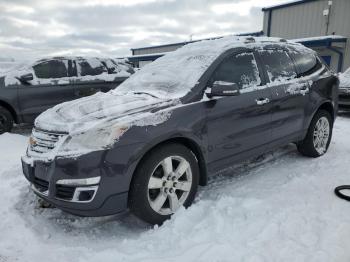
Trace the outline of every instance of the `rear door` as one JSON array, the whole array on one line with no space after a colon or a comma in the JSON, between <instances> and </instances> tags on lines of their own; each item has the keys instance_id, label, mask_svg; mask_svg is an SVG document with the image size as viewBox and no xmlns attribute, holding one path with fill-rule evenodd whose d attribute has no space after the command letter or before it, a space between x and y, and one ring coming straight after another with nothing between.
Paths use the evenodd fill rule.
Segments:
<instances>
[{"instance_id":1,"label":"rear door","mask_svg":"<svg viewBox=\"0 0 350 262\"><path fill-rule=\"evenodd\" d=\"M208 88L216 81L221 81L235 83L240 87L240 94L237 96L231 96L215 98L206 102L207 112L207 124L209 144L208 148L209 154L210 168L215 170L225 166L232 165L232 161L251 155L252 151L257 152L264 151L263 147L271 141L271 118L269 101L271 98L270 93L260 76L260 72L253 52L245 52L237 54L231 55L224 60L217 68L213 74L208 84Z\"/></svg>"},{"instance_id":2,"label":"rear door","mask_svg":"<svg viewBox=\"0 0 350 262\"><path fill-rule=\"evenodd\" d=\"M305 111L306 105L309 99L309 83L303 79L298 77L297 69L287 50L276 48L258 51L265 69L265 74L268 81L268 86L271 91L272 97L271 103L272 109L272 136L273 140L277 140L281 139L283 143L288 142L297 141L302 134L305 117Z\"/></svg>"},{"instance_id":3,"label":"rear door","mask_svg":"<svg viewBox=\"0 0 350 262\"><path fill-rule=\"evenodd\" d=\"M68 73L72 70L72 61L68 59L54 59L50 60L44 60L32 66L34 79L27 85L20 85L18 89L20 111L23 117L23 121L28 123L33 122L36 116L47 109L52 107L57 104L74 99L75 98L72 80Z\"/></svg>"},{"instance_id":4,"label":"rear door","mask_svg":"<svg viewBox=\"0 0 350 262\"><path fill-rule=\"evenodd\" d=\"M75 61L77 66L78 76L75 82L75 94L76 98L82 97L89 96L98 92L106 92L114 88L117 84L114 75L108 73L108 69L105 66L99 59L95 58L80 58Z\"/></svg>"}]
</instances>

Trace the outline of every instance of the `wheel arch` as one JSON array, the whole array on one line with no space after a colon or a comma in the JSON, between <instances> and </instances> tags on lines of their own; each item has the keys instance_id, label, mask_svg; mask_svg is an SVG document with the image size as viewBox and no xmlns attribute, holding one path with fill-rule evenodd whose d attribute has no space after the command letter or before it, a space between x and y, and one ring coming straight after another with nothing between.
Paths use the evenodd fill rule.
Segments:
<instances>
[{"instance_id":1,"label":"wheel arch","mask_svg":"<svg viewBox=\"0 0 350 262\"><path fill-rule=\"evenodd\" d=\"M137 164L134 170L134 172L135 172L147 155L158 148L165 145L174 143L183 145L190 149L191 151L195 156L197 160L199 168L200 174L199 185L204 186L207 184L207 170L206 161L202 150L198 143L194 141L194 140L187 137L179 136L175 137L172 137L158 142L153 145L145 150ZM132 182L132 177L131 180Z\"/></svg>"},{"instance_id":2,"label":"wheel arch","mask_svg":"<svg viewBox=\"0 0 350 262\"><path fill-rule=\"evenodd\" d=\"M325 110L325 111L329 112L332 118L333 123L335 119L335 113L336 115L333 104L329 101L325 101L327 102L323 102L318 108L314 114L315 116L316 112L317 112L321 110Z\"/></svg>"},{"instance_id":3,"label":"wheel arch","mask_svg":"<svg viewBox=\"0 0 350 262\"><path fill-rule=\"evenodd\" d=\"M11 114L16 124L17 122L18 124L19 118L18 120L18 116L14 108L8 103L2 100L0 100L0 106L1 106L8 110Z\"/></svg>"}]
</instances>

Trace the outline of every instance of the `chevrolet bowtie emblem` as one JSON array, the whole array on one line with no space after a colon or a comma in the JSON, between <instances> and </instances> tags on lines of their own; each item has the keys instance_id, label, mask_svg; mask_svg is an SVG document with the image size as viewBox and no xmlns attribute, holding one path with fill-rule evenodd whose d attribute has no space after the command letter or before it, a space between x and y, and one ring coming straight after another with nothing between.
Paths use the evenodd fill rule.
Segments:
<instances>
[{"instance_id":1,"label":"chevrolet bowtie emblem","mask_svg":"<svg viewBox=\"0 0 350 262\"><path fill-rule=\"evenodd\" d=\"M30 137L29 140L29 144L32 146L36 145L37 141L32 137Z\"/></svg>"}]
</instances>

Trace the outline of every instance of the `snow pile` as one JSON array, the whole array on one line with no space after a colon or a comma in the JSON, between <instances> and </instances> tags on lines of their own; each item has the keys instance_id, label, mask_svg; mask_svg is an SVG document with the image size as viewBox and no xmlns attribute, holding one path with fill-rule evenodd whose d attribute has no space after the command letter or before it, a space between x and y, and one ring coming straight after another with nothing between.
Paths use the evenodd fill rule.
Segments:
<instances>
[{"instance_id":1,"label":"snow pile","mask_svg":"<svg viewBox=\"0 0 350 262\"><path fill-rule=\"evenodd\" d=\"M72 216L57 209L42 209L38 207L36 200L21 172L20 157L25 150L27 138L19 135L4 134L0 136L0 147L5 149L11 155L2 155L0 161L0 261L36 262L45 261L58 262L75 260L87 262L94 261L150 261L154 262L163 261L260 261L309 262L332 261L337 262L350 261L349 241L350 223L349 213L350 203L337 198L333 193L333 188L338 185L350 183L349 171L350 138L346 130L350 129L350 121L349 117L340 117L335 124L333 141L327 154L320 158L316 159L302 157L297 153L294 144L236 166L216 176L210 177L209 185L200 189L195 203L187 210L183 209L161 227L151 228L127 213L103 218L84 218Z\"/></svg>"},{"instance_id":2,"label":"snow pile","mask_svg":"<svg viewBox=\"0 0 350 262\"><path fill-rule=\"evenodd\" d=\"M350 88L350 68L349 68L343 73L339 74L340 86L341 87Z\"/></svg>"}]
</instances>

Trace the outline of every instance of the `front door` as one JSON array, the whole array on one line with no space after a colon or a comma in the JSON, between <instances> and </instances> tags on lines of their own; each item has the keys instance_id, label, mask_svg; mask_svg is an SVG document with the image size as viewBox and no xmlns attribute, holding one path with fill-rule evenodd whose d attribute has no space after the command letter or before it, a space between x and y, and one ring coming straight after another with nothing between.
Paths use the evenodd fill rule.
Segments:
<instances>
[{"instance_id":1,"label":"front door","mask_svg":"<svg viewBox=\"0 0 350 262\"><path fill-rule=\"evenodd\" d=\"M209 169L219 169L224 166L231 165L233 161L245 157L255 151L261 149L271 141L271 114L269 101L271 100L270 92L266 87L260 76L260 73L253 53L248 52L228 56L217 68L208 84L209 88L214 81L222 81L236 83L240 89L240 94L236 96L218 97L206 102L207 112L208 147L209 157Z\"/></svg>"}]
</instances>

